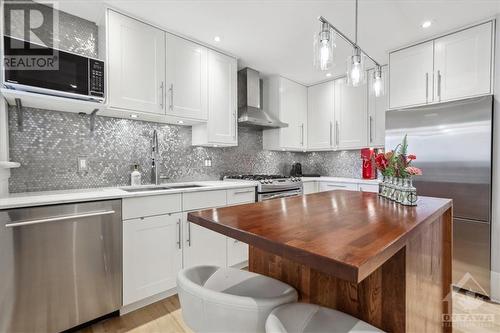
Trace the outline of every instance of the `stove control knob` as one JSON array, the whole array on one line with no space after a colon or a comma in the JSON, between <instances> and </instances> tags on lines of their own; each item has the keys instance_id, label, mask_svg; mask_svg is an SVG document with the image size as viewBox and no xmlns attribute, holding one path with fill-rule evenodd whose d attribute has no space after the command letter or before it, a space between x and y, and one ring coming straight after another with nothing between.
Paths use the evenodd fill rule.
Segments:
<instances>
[{"instance_id":1,"label":"stove control knob","mask_svg":"<svg viewBox=\"0 0 500 333\"><path fill-rule=\"evenodd\" d=\"M265 180L260 180L261 185L262 184L265 184Z\"/></svg>"}]
</instances>

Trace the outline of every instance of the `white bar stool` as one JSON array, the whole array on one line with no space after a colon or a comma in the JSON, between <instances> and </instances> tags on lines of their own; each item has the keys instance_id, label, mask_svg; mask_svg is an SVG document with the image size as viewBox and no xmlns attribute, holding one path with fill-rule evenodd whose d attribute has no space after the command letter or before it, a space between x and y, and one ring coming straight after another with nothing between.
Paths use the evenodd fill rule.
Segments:
<instances>
[{"instance_id":1,"label":"white bar stool","mask_svg":"<svg viewBox=\"0 0 500 333\"><path fill-rule=\"evenodd\" d=\"M287 284L272 278L251 272L230 268L222 268L214 266L197 266L179 271L177 278L177 287L184 321L194 332L264 332L266 319L271 311L278 306L297 301L298 295L295 289Z\"/></svg>"},{"instance_id":2,"label":"white bar stool","mask_svg":"<svg viewBox=\"0 0 500 333\"><path fill-rule=\"evenodd\" d=\"M280 306L272 311L266 322L266 333L318 333L322 332L341 333L354 333L383 332L383 331L361 320L342 312L328 308L313 304L299 303L293 303Z\"/></svg>"}]
</instances>

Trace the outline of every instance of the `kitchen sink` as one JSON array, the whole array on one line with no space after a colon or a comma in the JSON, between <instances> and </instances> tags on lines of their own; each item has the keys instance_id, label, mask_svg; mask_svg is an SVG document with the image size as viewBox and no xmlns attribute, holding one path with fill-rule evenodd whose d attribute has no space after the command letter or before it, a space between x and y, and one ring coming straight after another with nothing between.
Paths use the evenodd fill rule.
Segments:
<instances>
[{"instance_id":1,"label":"kitchen sink","mask_svg":"<svg viewBox=\"0 0 500 333\"><path fill-rule=\"evenodd\" d=\"M181 189L196 188L203 187L203 185L187 184L186 185L182 185L162 186L149 186L130 188L122 188L122 190L133 193L134 192L138 192L157 191L166 190L177 189Z\"/></svg>"}]
</instances>

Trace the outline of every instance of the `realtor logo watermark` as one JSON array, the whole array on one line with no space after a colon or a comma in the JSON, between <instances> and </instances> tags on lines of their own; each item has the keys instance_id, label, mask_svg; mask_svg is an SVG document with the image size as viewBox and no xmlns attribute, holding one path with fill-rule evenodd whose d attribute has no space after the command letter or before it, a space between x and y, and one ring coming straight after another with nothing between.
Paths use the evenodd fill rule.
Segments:
<instances>
[{"instance_id":1,"label":"realtor logo watermark","mask_svg":"<svg viewBox=\"0 0 500 333\"><path fill-rule=\"evenodd\" d=\"M482 312L482 307L485 302L482 298L476 296L476 294L472 292L466 292L466 296L456 298L455 303L455 309L452 309L452 292L442 300L448 304L448 313L443 315L443 325L447 327L451 326L461 328L478 328L493 327L495 320L495 314ZM469 286L481 292L479 293L486 295L486 292L470 273L466 273L456 284L456 286L465 290ZM457 312L459 308L462 313Z\"/></svg>"},{"instance_id":2,"label":"realtor logo watermark","mask_svg":"<svg viewBox=\"0 0 500 333\"><path fill-rule=\"evenodd\" d=\"M56 2L8 1L4 1L4 19L5 17L4 29L5 35L12 38L4 40L5 55L3 64L6 70L59 70L58 37L58 17L56 9Z\"/></svg>"}]
</instances>

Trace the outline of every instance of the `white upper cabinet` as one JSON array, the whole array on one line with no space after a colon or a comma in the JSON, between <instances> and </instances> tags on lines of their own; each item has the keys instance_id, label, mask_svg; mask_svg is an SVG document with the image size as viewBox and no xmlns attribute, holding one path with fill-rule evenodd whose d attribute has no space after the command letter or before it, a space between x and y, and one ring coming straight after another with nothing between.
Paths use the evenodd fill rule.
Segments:
<instances>
[{"instance_id":1,"label":"white upper cabinet","mask_svg":"<svg viewBox=\"0 0 500 333\"><path fill-rule=\"evenodd\" d=\"M274 77L266 81L268 85L269 105L265 108L283 122L288 124L288 127L276 129L263 130L263 143L264 149L275 150L282 150L301 151L307 149L307 88L304 86L293 81L280 77ZM264 104L267 100L264 96Z\"/></svg>"},{"instance_id":2,"label":"white upper cabinet","mask_svg":"<svg viewBox=\"0 0 500 333\"><path fill-rule=\"evenodd\" d=\"M194 43L182 38L166 33L167 54L166 59L166 71L167 115L183 118L198 120L207 120L208 114L208 73L207 66L208 62L207 49L200 45Z\"/></svg>"},{"instance_id":3,"label":"white upper cabinet","mask_svg":"<svg viewBox=\"0 0 500 333\"><path fill-rule=\"evenodd\" d=\"M491 94L492 90L493 29L493 20L423 43L390 53L390 108L394 109L455 100Z\"/></svg>"},{"instance_id":4,"label":"white upper cabinet","mask_svg":"<svg viewBox=\"0 0 500 333\"><path fill-rule=\"evenodd\" d=\"M365 84L356 87L352 87L346 84L346 78L335 80L335 124L334 128L335 134L335 142L336 148L340 150L347 149L357 149L367 146L368 126L367 121L368 117L367 108L367 85Z\"/></svg>"},{"instance_id":5,"label":"white upper cabinet","mask_svg":"<svg viewBox=\"0 0 500 333\"><path fill-rule=\"evenodd\" d=\"M432 101L433 54L433 41L431 41L390 53L389 57L390 67L390 108L396 108L408 106L425 104Z\"/></svg>"},{"instance_id":6,"label":"white upper cabinet","mask_svg":"<svg viewBox=\"0 0 500 333\"><path fill-rule=\"evenodd\" d=\"M163 115L165 112L165 33L161 30L131 18L109 10L108 15L108 43L107 47L108 83L108 98L110 107L115 108Z\"/></svg>"},{"instance_id":7,"label":"white upper cabinet","mask_svg":"<svg viewBox=\"0 0 500 333\"><path fill-rule=\"evenodd\" d=\"M307 131L308 135L307 144L308 150L331 150L334 146L334 81L331 81L308 87L308 104Z\"/></svg>"},{"instance_id":8,"label":"white upper cabinet","mask_svg":"<svg viewBox=\"0 0 500 333\"><path fill-rule=\"evenodd\" d=\"M372 87L374 78L373 76L374 70L370 70L368 73L368 146L376 148L379 147L384 147L385 143L385 113L387 109L387 105L388 95L387 97L388 80L383 80L385 94L381 94L380 96L375 96L375 93ZM387 67L383 67L382 72L382 77L387 78Z\"/></svg>"},{"instance_id":9,"label":"white upper cabinet","mask_svg":"<svg viewBox=\"0 0 500 333\"><path fill-rule=\"evenodd\" d=\"M434 43L434 64L435 74L434 94L436 101L446 101L475 96L489 94L491 93L492 57L492 28L493 24L492 21L449 35L436 39Z\"/></svg>"},{"instance_id":10,"label":"white upper cabinet","mask_svg":"<svg viewBox=\"0 0 500 333\"><path fill-rule=\"evenodd\" d=\"M192 139L193 145L203 145L212 146L216 145L229 146L233 146L237 145L237 63L236 59L211 50L208 50L208 123L193 126Z\"/></svg>"}]
</instances>

